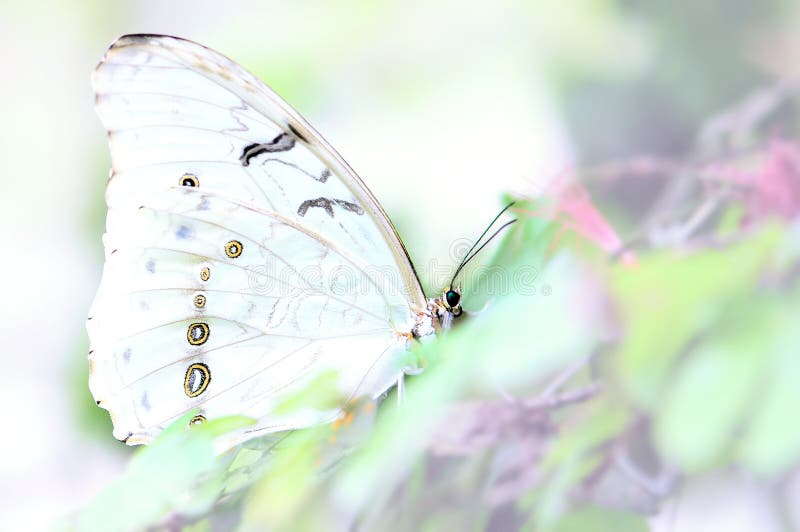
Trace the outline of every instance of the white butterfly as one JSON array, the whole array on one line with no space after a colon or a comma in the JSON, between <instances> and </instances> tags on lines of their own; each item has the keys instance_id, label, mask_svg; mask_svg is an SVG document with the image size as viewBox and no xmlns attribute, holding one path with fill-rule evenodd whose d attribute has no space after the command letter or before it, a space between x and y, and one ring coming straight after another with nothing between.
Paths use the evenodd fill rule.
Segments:
<instances>
[{"instance_id":1,"label":"white butterfly","mask_svg":"<svg viewBox=\"0 0 800 532\"><path fill-rule=\"evenodd\" d=\"M127 35L114 42L93 74L97 111L108 133L113 165L106 194L108 209L104 272L87 324L90 341L90 388L98 404L111 413L115 436L129 444L147 443L167 425L190 410L200 409L192 423L227 415L246 415L258 423L229 437L230 445L258 435L333 421L341 409L302 408L275 410L321 375L332 372L343 398L378 397L416 367L405 367L408 344L449 326L460 311L460 288L447 288L440 298L426 299L404 246L380 205L356 174L301 116L253 75L220 54L195 43L169 36Z\"/></svg>"}]
</instances>

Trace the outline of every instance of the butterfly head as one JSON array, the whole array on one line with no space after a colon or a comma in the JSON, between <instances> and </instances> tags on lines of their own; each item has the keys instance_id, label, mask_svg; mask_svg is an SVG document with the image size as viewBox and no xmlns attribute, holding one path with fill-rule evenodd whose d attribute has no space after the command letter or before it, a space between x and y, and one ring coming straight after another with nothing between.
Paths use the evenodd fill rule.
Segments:
<instances>
[{"instance_id":1,"label":"butterfly head","mask_svg":"<svg viewBox=\"0 0 800 532\"><path fill-rule=\"evenodd\" d=\"M439 331L451 329L455 320L464 313L461 304L462 300L461 283L456 286L450 285L442 291L439 297L428 299L428 311L426 314L428 317L428 324L433 327L429 331ZM425 333L419 332L415 332L415 336L421 336Z\"/></svg>"},{"instance_id":2,"label":"butterfly head","mask_svg":"<svg viewBox=\"0 0 800 532\"><path fill-rule=\"evenodd\" d=\"M444 311L450 313L453 317L457 317L462 314L461 299L461 284L459 283L455 288L450 286L443 290L440 300L440 304Z\"/></svg>"},{"instance_id":3,"label":"butterfly head","mask_svg":"<svg viewBox=\"0 0 800 532\"><path fill-rule=\"evenodd\" d=\"M490 236L484 240L485 236L504 212L514 205L513 201L505 206L495 217L466 253L454 273L449 284L442 292L441 296L433 300L428 300L430 313L437 318L441 329L449 329L455 319L463 314L462 304L462 294L461 283L455 284L456 279L462 270L485 246L505 229L517 220L512 220L504 224Z\"/></svg>"}]
</instances>

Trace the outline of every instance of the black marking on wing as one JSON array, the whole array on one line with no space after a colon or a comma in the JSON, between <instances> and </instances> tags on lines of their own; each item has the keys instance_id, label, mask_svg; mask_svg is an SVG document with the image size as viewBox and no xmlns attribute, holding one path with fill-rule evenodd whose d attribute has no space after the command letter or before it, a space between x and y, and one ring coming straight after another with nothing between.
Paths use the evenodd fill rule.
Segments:
<instances>
[{"instance_id":1,"label":"black marking on wing","mask_svg":"<svg viewBox=\"0 0 800 532\"><path fill-rule=\"evenodd\" d=\"M293 124L289 122L287 125L291 133L300 140L306 143L310 142L306 138L297 130Z\"/></svg>"},{"instance_id":2,"label":"black marking on wing","mask_svg":"<svg viewBox=\"0 0 800 532\"><path fill-rule=\"evenodd\" d=\"M339 199L330 199L322 197L304 201L299 207L297 212L299 216L305 216L306 212L312 207L323 208L332 219L334 216L333 206L336 205L343 208L348 211L353 212L359 215L363 215L364 211L363 208L356 204L351 202Z\"/></svg>"},{"instance_id":3,"label":"black marking on wing","mask_svg":"<svg viewBox=\"0 0 800 532\"><path fill-rule=\"evenodd\" d=\"M265 153L273 153L287 151L291 150L295 144L295 139L286 133L281 133L271 141L267 143L254 143L246 146L243 150L242 154L239 159L243 166L249 166L251 159Z\"/></svg>"}]
</instances>

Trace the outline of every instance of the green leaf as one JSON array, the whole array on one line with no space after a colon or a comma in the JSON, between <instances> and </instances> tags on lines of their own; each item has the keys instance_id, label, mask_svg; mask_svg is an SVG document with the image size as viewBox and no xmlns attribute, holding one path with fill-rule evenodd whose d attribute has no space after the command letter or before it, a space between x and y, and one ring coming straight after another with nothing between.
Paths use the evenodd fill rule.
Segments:
<instances>
[{"instance_id":1,"label":"green leaf","mask_svg":"<svg viewBox=\"0 0 800 532\"><path fill-rule=\"evenodd\" d=\"M641 516L605 508L593 507L586 507L579 510L571 512L562 517L552 530L556 532L646 532L650 529L645 518Z\"/></svg>"},{"instance_id":2,"label":"green leaf","mask_svg":"<svg viewBox=\"0 0 800 532\"><path fill-rule=\"evenodd\" d=\"M617 267L613 272L612 285L624 323L625 333L622 344L615 357L616 369L628 391L640 406L653 409L661 400L673 365L690 339L714 324L733 302L740 301L749 294L783 233L778 229L771 227L724 251L710 250L682 256L676 252L664 252L641 258L638 268Z\"/></svg>"},{"instance_id":3,"label":"green leaf","mask_svg":"<svg viewBox=\"0 0 800 532\"><path fill-rule=\"evenodd\" d=\"M209 510L222 489L221 477L226 465L224 459L218 459L214 447L214 438L229 430L244 427L251 421L238 417L210 422L205 426L188 428L188 423L196 412L192 412L174 422L161 433L151 445L138 450L131 460L124 476L110 485L72 520L77 530L99 530L140 529L152 526L171 513L182 513L186 515L200 515Z\"/></svg>"},{"instance_id":4,"label":"green leaf","mask_svg":"<svg viewBox=\"0 0 800 532\"><path fill-rule=\"evenodd\" d=\"M769 316L764 316L772 325L760 354L772 364L763 381L763 393L753 402L751 425L739 445L739 458L752 470L761 475L778 475L800 460L800 425L797 421L797 409L800 404L800 357L797 350L800 345L800 330L798 323L800 307L796 296L793 301L774 305Z\"/></svg>"},{"instance_id":5,"label":"green leaf","mask_svg":"<svg viewBox=\"0 0 800 532\"><path fill-rule=\"evenodd\" d=\"M663 406L656 412L655 425L655 441L658 448L669 461L678 465L685 471L694 472L714 465L722 459L727 448L731 445L734 432L747 414L747 407L750 401L756 399L757 386L763 374L764 364L763 353L759 350L761 335L744 328L739 334L719 338L701 345L690 353L676 377L675 382L663 399Z\"/></svg>"}]
</instances>

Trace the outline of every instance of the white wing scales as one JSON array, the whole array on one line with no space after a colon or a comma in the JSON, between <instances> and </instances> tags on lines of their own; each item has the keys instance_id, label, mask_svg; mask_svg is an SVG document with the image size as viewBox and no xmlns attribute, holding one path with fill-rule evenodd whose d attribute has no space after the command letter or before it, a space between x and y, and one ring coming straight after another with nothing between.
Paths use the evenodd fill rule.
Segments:
<instances>
[{"instance_id":1,"label":"white wing scales","mask_svg":"<svg viewBox=\"0 0 800 532\"><path fill-rule=\"evenodd\" d=\"M359 395L377 396L393 384L401 372L400 361L411 330L426 303L401 243L377 202L337 154L299 116L251 74L220 55L194 43L169 37L127 36L112 45L94 76L98 112L108 132L113 168L106 196L108 207L105 269L87 326L91 343L90 387L99 404L111 412L115 436L130 443L145 443L174 419L197 407L205 418L242 413L260 420L249 432L232 436L230 443L265 432L302 427L332 419L338 412L306 408L275 416L275 408L323 372L335 371L343 399Z\"/></svg>"}]
</instances>

